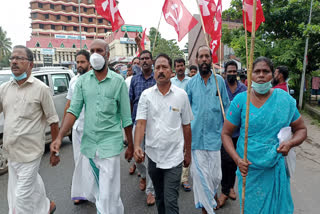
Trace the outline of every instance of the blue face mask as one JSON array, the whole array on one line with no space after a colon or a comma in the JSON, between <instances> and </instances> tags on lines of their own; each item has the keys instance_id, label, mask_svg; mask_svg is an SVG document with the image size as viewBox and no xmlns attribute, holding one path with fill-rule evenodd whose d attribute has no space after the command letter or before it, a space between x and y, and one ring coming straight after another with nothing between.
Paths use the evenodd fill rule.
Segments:
<instances>
[{"instance_id":1,"label":"blue face mask","mask_svg":"<svg viewBox=\"0 0 320 214\"><path fill-rule=\"evenodd\" d=\"M12 72L12 77L17 81L19 81L27 78L27 74L25 71L24 73L18 76L15 76Z\"/></svg>"},{"instance_id":2,"label":"blue face mask","mask_svg":"<svg viewBox=\"0 0 320 214\"><path fill-rule=\"evenodd\" d=\"M252 85L251 85L254 90L255 91L260 94L266 94L272 87L271 81L261 84L257 83L253 81L252 80Z\"/></svg>"}]
</instances>

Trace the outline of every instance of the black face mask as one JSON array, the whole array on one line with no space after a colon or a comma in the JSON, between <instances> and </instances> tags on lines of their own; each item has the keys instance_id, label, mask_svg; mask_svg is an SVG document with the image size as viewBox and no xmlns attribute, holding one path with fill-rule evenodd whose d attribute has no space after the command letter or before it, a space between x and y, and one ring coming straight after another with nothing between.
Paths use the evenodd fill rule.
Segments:
<instances>
[{"instance_id":1,"label":"black face mask","mask_svg":"<svg viewBox=\"0 0 320 214\"><path fill-rule=\"evenodd\" d=\"M234 84L235 83L237 79L237 75L227 75L227 80L230 84Z\"/></svg>"}]
</instances>

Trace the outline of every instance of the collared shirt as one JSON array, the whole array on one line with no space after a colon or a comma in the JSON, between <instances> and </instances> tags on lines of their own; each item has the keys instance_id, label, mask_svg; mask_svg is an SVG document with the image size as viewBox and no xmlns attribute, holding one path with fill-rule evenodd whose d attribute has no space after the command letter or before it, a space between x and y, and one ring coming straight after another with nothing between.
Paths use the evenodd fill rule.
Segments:
<instances>
[{"instance_id":1,"label":"collared shirt","mask_svg":"<svg viewBox=\"0 0 320 214\"><path fill-rule=\"evenodd\" d=\"M83 107L85 104L85 114L84 131L81 146L81 151L87 158L94 158L97 154L99 158L108 158L120 154L123 149L123 137L121 125L124 127L130 126L132 124L130 112L130 106L127 88L124 80L121 75L115 73L109 70L106 77L99 82L93 70L92 70L80 76L76 84L70 107L67 111L73 114L78 118Z\"/></svg>"},{"instance_id":2,"label":"collared shirt","mask_svg":"<svg viewBox=\"0 0 320 214\"><path fill-rule=\"evenodd\" d=\"M141 94L144 90L149 88L155 85L156 84L156 80L154 79L154 75L153 71L151 75L149 78L145 79L144 75L141 71L141 73L134 76L133 77L131 81L129 93L130 101L133 106L132 113L132 120L134 124L135 122L136 115L139 99Z\"/></svg>"},{"instance_id":3,"label":"collared shirt","mask_svg":"<svg viewBox=\"0 0 320 214\"><path fill-rule=\"evenodd\" d=\"M189 98L193 113L195 119L191 122L192 134L192 150L205 150L216 151L220 150L221 146L221 134L223 123L224 122L215 80L213 73L209 78L206 86L203 79L199 72L188 82L186 90ZM227 92L224 80L220 75L216 75L217 77L221 97L225 112L226 113L229 106L230 102Z\"/></svg>"},{"instance_id":4,"label":"collared shirt","mask_svg":"<svg viewBox=\"0 0 320 214\"><path fill-rule=\"evenodd\" d=\"M186 86L188 82L191 78L186 75L185 74L185 78L181 81L178 79L177 74L175 77L171 78L171 83L182 89L186 90Z\"/></svg>"},{"instance_id":5,"label":"collared shirt","mask_svg":"<svg viewBox=\"0 0 320 214\"><path fill-rule=\"evenodd\" d=\"M59 123L59 119L55 109L50 88L42 82L31 75L24 83L19 86L15 79L1 85L0 90L0 112L4 113L4 134L3 139L4 151L10 161L21 162L30 162L40 157L44 153L45 137L45 131L47 124Z\"/></svg>"},{"instance_id":6,"label":"collared shirt","mask_svg":"<svg viewBox=\"0 0 320 214\"><path fill-rule=\"evenodd\" d=\"M244 84L239 81L237 81L237 87L234 93L232 93L226 80L225 79L225 83L228 94L230 101L232 101L236 95L242 92L247 90L247 88ZM240 134L240 128L238 127L233 133L232 137L235 138L233 137L238 137Z\"/></svg>"},{"instance_id":7,"label":"collared shirt","mask_svg":"<svg viewBox=\"0 0 320 214\"><path fill-rule=\"evenodd\" d=\"M287 92L288 92L288 87L286 82L282 83L280 83L272 88L278 88L283 90Z\"/></svg>"},{"instance_id":8,"label":"collared shirt","mask_svg":"<svg viewBox=\"0 0 320 214\"><path fill-rule=\"evenodd\" d=\"M136 120L147 120L145 143L145 151L149 158L156 163L157 168L168 169L177 166L182 162L184 158L183 154L184 138L182 125L189 125L193 117L192 112L188 98L188 97L185 91L171 84L170 90L164 95L161 93L156 85L144 91L141 95L138 107Z\"/></svg>"},{"instance_id":9,"label":"collared shirt","mask_svg":"<svg viewBox=\"0 0 320 214\"><path fill-rule=\"evenodd\" d=\"M84 123L84 108L86 107L83 107L79 117L75 122L73 126L73 129L75 129L81 132L83 131ZM79 74L75 76L71 79L69 86L69 89L66 97L68 100L72 100L72 98L74 91L75 86L77 81L80 76Z\"/></svg>"},{"instance_id":10,"label":"collared shirt","mask_svg":"<svg viewBox=\"0 0 320 214\"><path fill-rule=\"evenodd\" d=\"M128 93L129 93L131 81L133 77L132 75L130 76L125 79L125 83L126 83L128 89Z\"/></svg>"}]
</instances>

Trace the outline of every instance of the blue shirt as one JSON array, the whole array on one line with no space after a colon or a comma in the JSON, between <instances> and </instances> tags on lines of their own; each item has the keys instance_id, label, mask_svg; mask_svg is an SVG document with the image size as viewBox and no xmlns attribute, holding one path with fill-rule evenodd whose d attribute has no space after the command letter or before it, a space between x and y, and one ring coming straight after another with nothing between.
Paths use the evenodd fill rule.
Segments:
<instances>
[{"instance_id":1,"label":"blue shirt","mask_svg":"<svg viewBox=\"0 0 320 214\"><path fill-rule=\"evenodd\" d=\"M225 81L225 83L227 90L230 101L232 101L236 95L242 92L247 90L247 88L244 84L239 81L237 81L237 87L234 93L232 93L227 83L227 81ZM232 136L234 138L239 136L240 134L240 130L238 127L237 130L235 130Z\"/></svg>"},{"instance_id":2,"label":"blue shirt","mask_svg":"<svg viewBox=\"0 0 320 214\"><path fill-rule=\"evenodd\" d=\"M186 90L187 83L188 83L191 78L187 76L185 76L185 78L181 81L178 79L177 74L175 77L171 78L171 83L180 88Z\"/></svg>"},{"instance_id":3,"label":"blue shirt","mask_svg":"<svg viewBox=\"0 0 320 214\"><path fill-rule=\"evenodd\" d=\"M156 84L156 80L154 78L154 73L152 72L150 77L146 79L145 78L143 73L141 71L141 73L134 76L132 78L129 91L129 96L132 107L133 105L132 114L132 122L135 123L136 114L139 101L141 93L146 89L151 87L155 85Z\"/></svg>"},{"instance_id":4,"label":"blue shirt","mask_svg":"<svg viewBox=\"0 0 320 214\"><path fill-rule=\"evenodd\" d=\"M190 79L187 85L186 89L192 109L194 119L191 123L192 135L192 150L200 150L219 151L221 147L221 134L223 123L224 122L215 80L213 73L207 81L207 85L205 85L204 81L199 72L194 77ZM220 92L225 112L227 112L230 102L224 80L220 75L216 75L218 82Z\"/></svg>"}]
</instances>

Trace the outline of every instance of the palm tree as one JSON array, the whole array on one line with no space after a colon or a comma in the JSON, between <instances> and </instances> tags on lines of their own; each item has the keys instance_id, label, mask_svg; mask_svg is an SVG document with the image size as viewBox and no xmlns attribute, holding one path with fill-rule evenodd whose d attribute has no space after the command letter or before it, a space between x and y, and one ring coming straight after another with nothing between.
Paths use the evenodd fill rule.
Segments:
<instances>
[{"instance_id":1,"label":"palm tree","mask_svg":"<svg viewBox=\"0 0 320 214\"><path fill-rule=\"evenodd\" d=\"M1 26L0 27L0 62L3 58L4 57L10 55L10 52L12 43L10 38L7 38L7 34L6 31L3 30Z\"/></svg>"}]
</instances>

